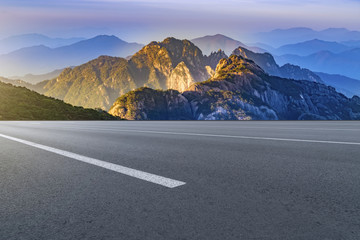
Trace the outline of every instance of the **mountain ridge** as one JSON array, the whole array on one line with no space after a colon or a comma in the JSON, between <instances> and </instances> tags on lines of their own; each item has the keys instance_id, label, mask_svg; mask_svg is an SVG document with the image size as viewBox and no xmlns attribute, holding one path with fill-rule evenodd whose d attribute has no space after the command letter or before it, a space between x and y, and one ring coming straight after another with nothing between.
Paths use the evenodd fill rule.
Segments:
<instances>
[{"instance_id":1,"label":"mountain ridge","mask_svg":"<svg viewBox=\"0 0 360 240\"><path fill-rule=\"evenodd\" d=\"M193 83L207 80L211 75L213 70L206 66L212 62L211 59L220 57L218 55L204 56L199 48L187 40L178 40L174 38L168 38L161 42L152 42L145 46L128 60L121 58L102 56L85 64L79 66L72 69L67 69L62 72L59 77L48 82L44 87L44 91L45 95L51 96L72 104L95 108L109 109L113 103L119 96L137 88L146 86L158 89L166 89L170 88L182 91L189 87Z\"/></svg>"},{"instance_id":2,"label":"mountain ridge","mask_svg":"<svg viewBox=\"0 0 360 240\"><path fill-rule=\"evenodd\" d=\"M222 59L218 65L214 77L204 82L196 83L182 93L172 90L162 91L145 88L132 91L118 98L108 113L130 120L249 120L253 119L266 120L301 120L330 119L334 120L347 119L360 119L360 97L354 97L350 99L336 92L334 88L315 82L291 80L268 75L257 65L251 60L246 59L238 55L233 55L226 59Z\"/></svg>"},{"instance_id":3,"label":"mountain ridge","mask_svg":"<svg viewBox=\"0 0 360 240\"><path fill-rule=\"evenodd\" d=\"M143 46L136 43L128 43L114 36L100 35L93 38L84 40L73 44L56 48L51 48L41 45L23 48L7 54L0 55L0 73L4 76L8 76L32 74L37 75L46 73L58 69L64 68L70 66L75 66L89 61L102 55L119 56L125 57L134 54Z\"/></svg>"},{"instance_id":4,"label":"mountain ridge","mask_svg":"<svg viewBox=\"0 0 360 240\"><path fill-rule=\"evenodd\" d=\"M340 74L351 78L360 79L360 73L356 70L360 68L360 48L355 48L339 53L333 53L329 51L321 51L304 57L296 55L287 55L277 56L276 60L281 63L290 63L298 65L302 67L308 68L312 70L312 71L323 72L330 74Z\"/></svg>"},{"instance_id":5,"label":"mountain ridge","mask_svg":"<svg viewBox=\"0 0 360 240\"><path fill-rule=\"evenodd\" d=\"M222 51L214 52L208 56L203 55L201 50L190 41L186 40L180 40L173 38L167 38L161 42L152 42L145 46L128 60L116 57L102 56L87 63L73 68L67 68L56 78L49 81L43 82L33 87L33 89L48 96L63 100L74 105L92 108L100 108L105 110L109 110L117 98L129 92L142 87L149 87L154 89L163 90L172 89L181 92L188 91L190 87L199 82L206 82L214 77L218 72L216 70L220 62L229 57ZM261 69L256 71L280 77L322 83L321 78L311 71L289 64L280 67L276 62L272 55L268 53L255 53L244 48L239 47L233 51L233 55L249 59ZM145 90L149 93L152 90Z\"/></svg>"},{"instance_id":6,"label":"mountain ridge","mask_svg":"<svg viewBox=\"0 0 360 240\"><path fill-rule=\"evenodd\" d=\"M217 52L220 48L222 50L226 53L224 54L230 55L233 50L238 47L242 47L246 48L255 52L264 52L266 51L258 47L256 47L248 46L240 41L234 39L221 34L217 34L215 35L209 35L202 37L197 38L190 40L192 42L202 50L202 51L205 55L209 55L213 52Z\"/></svg>"},{"instance_id":7,"label":"mountain ridge","mask_svg":"<svg viewBox=\"0 0 360 240\"><path fill-rule=\"evenodd\" d=\"M330 28L318 31L314 30L310 28L298 27L299 28L280 29L276 29L269 32L263 32L255 34L255 39L261 39L261 41L265 43L275 47L279 47L286 44L295 44L299 42L307 41L313 39L318 39L326 41L334 41L339 42L353 40L360 40L360 31L353 31L343 28Z\"/></svg>"},{"instance_id":8,"label":"mountain ridge","mask_svg":"<svg viewBox=\"0 0 360 240\"><path fill-rule=\"evenodd\" d=\"M311 71L307 69L300 68L299 66L290 64L286 64L280 67L275 60L273 56L269 53L255 53L245 48L239 47L233 51L232 55L238 55L252 60L264 70L268 74L280 77L293 79L298 80L305 80L317 82L322 83L321 78Z\"/></svg>"},{"instance_id":9,"label":"mountain ridge","mask_svg":"<svg viewBox=\"0 0 360 240\"><path fill-rule=\"evenodd\" d=\"M0 54L4 54L12 52L22 48L40 45L46 46L50 48L54 48L72 44L86 39L80 37L66 38L52 38L42 34L34 33L26 34L14 35L0 40Z\"/></svg>"},{"instance_id":10,"label":"mountain ridge","mask_svg":"<svg viewBox=\"0 0 360 240\"><path fill-rule=\"evenodd\" d=\"M331 42L317 39L313 39L308 41L296 43L297 44L290 44L284 45L272 51L272 53L276 55L293 54L301 56L304 56L312 54L321 51L329 51L335 53L339 53L351 49L350 47L340 43L333 41Z\"/></svg>"}]
</instances>

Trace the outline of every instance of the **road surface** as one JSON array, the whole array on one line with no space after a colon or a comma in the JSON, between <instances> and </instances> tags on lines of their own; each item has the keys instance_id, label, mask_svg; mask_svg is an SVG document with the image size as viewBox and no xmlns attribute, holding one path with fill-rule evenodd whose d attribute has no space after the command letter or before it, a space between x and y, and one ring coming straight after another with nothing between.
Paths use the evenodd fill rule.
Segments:
<instances>
[{"instance_id":1,"label":"road surface","mask_svg":"<svg viewBox=\"0 0 360 240\"><path fill-rule=\"evenodd\" d=\"M120 122L0 122L0 239L12 240L25 239L95 239L155 239L246 239L297 239L360 240L360 122L261 122Z\"/></svg>"}]
</instances>

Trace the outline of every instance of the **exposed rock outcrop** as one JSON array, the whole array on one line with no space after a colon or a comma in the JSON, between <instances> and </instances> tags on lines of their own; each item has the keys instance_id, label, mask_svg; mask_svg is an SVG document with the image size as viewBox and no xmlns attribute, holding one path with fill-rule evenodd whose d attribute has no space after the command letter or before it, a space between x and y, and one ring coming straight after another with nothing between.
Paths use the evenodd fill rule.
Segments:
<instances>
[{"instance_id":1,"label":"exposed rock outcrop","mask_svg":"<svg viewBox=\"0 0 360 240\"><path fill-rule=\"evenodd\" d=\"M248 120L252 119L271 120L304 120L308 119L337 120L343 120L360 119L360 99L356 97L350 99L339 93L333 88L316 82L291 80L269 75L262 70L259 66L252 61L236 55L234 55L227 59L222 59L218 65L214 77L204 82L194 84L183 93L171 91L157 91L146 89L140 89L129 93L119 98L112 107L110 113L123 118L142 120L179 119L210 120ZM161 101L155 101L153 96L161 96ZM131 108L132 118L127 114Z\"/></svg>"}]
</instances>

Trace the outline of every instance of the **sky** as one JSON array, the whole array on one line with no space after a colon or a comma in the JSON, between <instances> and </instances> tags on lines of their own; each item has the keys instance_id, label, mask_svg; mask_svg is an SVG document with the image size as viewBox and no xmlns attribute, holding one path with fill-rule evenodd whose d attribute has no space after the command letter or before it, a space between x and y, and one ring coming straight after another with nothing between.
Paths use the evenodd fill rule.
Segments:
<instances>
[{"instance_id":1,"label":"sky","mask_svg":"<svg viewBox=\"0 0 360 240\"><path fill-rule=\"evenodd\" d=\"M92 37L99 34L113 34L127 41L147 43L153 40L161 40L166 37L171 36L181 38L191 38L220 33L237 39L250 41L253 33L272 30L277 28L308 27L319 30L331 27L343 27L352 30L360 30L360 0L224 0L138 0L50 0L0 0L0 39L11 35L29 33L40 33L55 37Z\"/></svg>"}]
</instances>

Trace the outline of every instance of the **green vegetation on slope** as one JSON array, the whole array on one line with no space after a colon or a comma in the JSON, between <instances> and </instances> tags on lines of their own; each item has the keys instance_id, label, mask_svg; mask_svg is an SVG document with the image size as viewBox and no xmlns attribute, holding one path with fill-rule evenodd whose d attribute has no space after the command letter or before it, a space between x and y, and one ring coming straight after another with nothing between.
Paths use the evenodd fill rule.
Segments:
<instances>
[{"instance_id":1,"label":"green vegetation on slope","mask_svg":"<svg viewBox=\"0 0 360 240\"><path fill-rule=\"evenodd\" d=\"M85 109L81 107L77 107L64 103L63 101L44 96L29 90L23 87L16 87L10 84L0 82L0 120L112 120L117 119L112 116L104 112L91 109Z\"/></svg>"}]
</instances>

